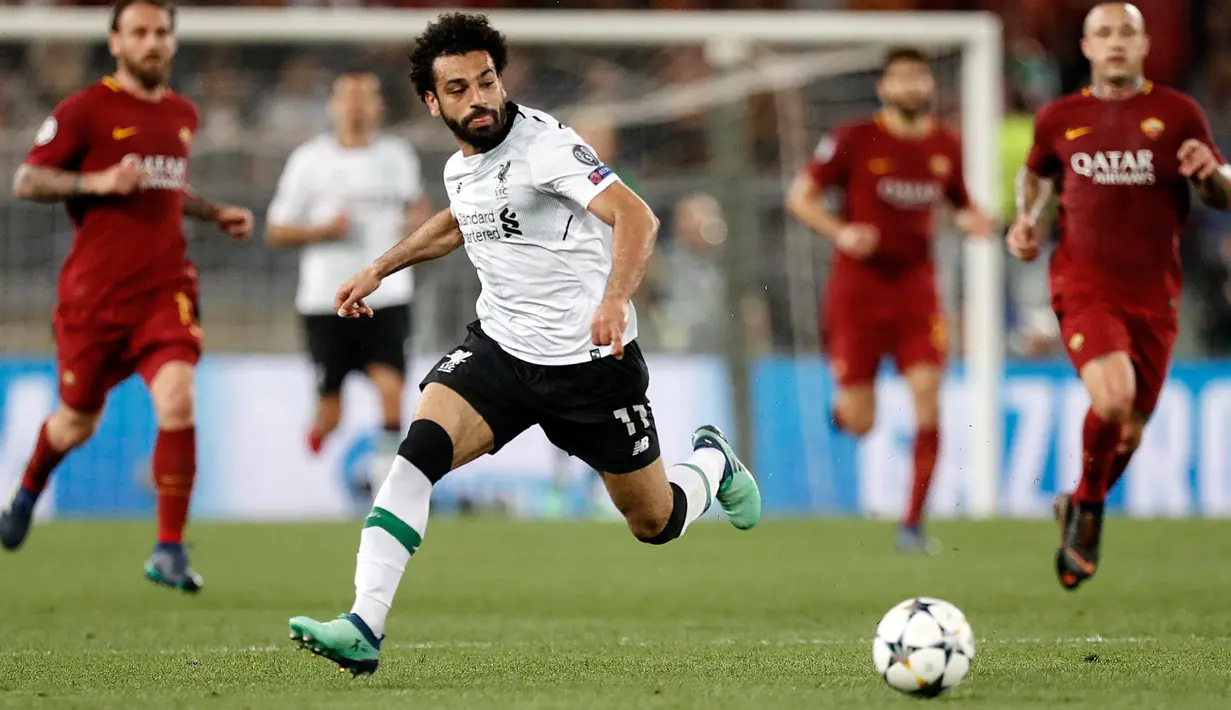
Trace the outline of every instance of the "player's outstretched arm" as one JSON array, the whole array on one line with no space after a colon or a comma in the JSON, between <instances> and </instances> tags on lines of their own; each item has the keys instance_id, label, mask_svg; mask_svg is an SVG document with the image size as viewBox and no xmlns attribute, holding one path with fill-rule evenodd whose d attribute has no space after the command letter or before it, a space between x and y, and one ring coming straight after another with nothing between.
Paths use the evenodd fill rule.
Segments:
<instances>
[{"instance_id":1,"label":"player's outstretched arm","mask_svg":"<svg viewBox=\"0 0 1231 710\"><path fill-rule=\"evenodd\" d=\"M450 209L445 209L436 214L398 244L375 261L368 267L357 273L341 286L335 296L335 307L339 316L349 318L374 315L373 311L363 300L378 288L383 278L415 264L439 258L452 252L464 244L464 237Z\"/></svg>"},{"instance_id":2,"label":"player's outstretched arm","mask_svg":"<svg viewBox=\"0 0 1231 710\"><path fill-rule=\"evenodd\" d=\"M879 241L879 234L873 225L848 223L824 207L821 200L824 188L806 169L797 176L788 193L786 204L788 212L819 235L831 240L838 249L856 259L864 259L874 253Z\"/></svg>"},{"instance_id":3,"label":"player's outstretched arm","mask_svg":"<svg viewBox=\"0 0 1231 710\"><path fill-rule=\"evenodd\" d=\"M185 186L183 210L185 216L216 225L237 241L242 241L250 235L254 224L254 217L251 211L246 208L214 202L206 198L190 186Z\"/></svg>"},{"instance_id":4,"label":"player's outstretched arm","mask_svg":"<svg viewBox=\"0 0 1231 710\"><path fill-rule=\"evenodd\" d=\"M786 208L791 215L818 234L833 240L844 226L843 220L823 206L821 200L824 189L807 171L801 171L794 180L787 195Z\"/></svg>"},{"instance_id":5,"label":"player's outstretched arm","mask_svg":"<svg viewBox=\"0 0 1231 710\"><path fill-rule=\"evenodd\" d=\"M304 226L292 224L279 224L271 222L267 223L265 238L266 243L275 247L293 247L322 242L333 241L345 239L349 232L349 220L345 213L340 213L325 224L320 226Z\"/></svg>"},{"instance_id":6,"label":"player's outstretched arm","mask_svg":"<svg viewBox=\"0 0 1231 710\"><path fill-rule=\"evenodd\" d=\"M613 228L613 240L612 267L603 298L623 305L631 299L642 282L656 242L659 221L652 211L638 195L622 183L614 183L591 201L587 209Z\"/></svg>"},{"instance_id":7,"label":"player's outstretched arm","mask_svg":"<svg viewBox=\"0 0 1231 710\"><path fill-rule=\"evenodd\" d=\"M1221 157L1214 152L1206 142L1198 139L1189 139L1184 141L1178 153L1181 174L1193 181L1197 189L1198 195L1204 204L1214 209L1225 210L1231 209L1231 167L1221 161Z\"/></svg>"},{"instance_id":8,"label":"player's outstretched arm","mask_svg":"<svg viewBox=\"0 0 1231 710\"><path fill-rule=\"evenodd\" d=\"M623 333L627 318L627 305L643 280L654 248L660 223L648 205L635 193L621 182L615 182L605 189L590 202L587 209L613 228L612 265L603 298L592 322L592 336L594 344L601 346L612 345L612 355L619 359L623 353Z\"/></svg>"},{"instance_id":9,"label":"player's outstretched arm","mask_svg":"<svg viewBox=\"0 0 1231 710\"><path fill-rule=\"evenodd\" d=\"M445 256L462 246L464 242L463 235L451 210L445 209L438 212L391 249L375 261L371 268L376 275L382 279L405 268Z\"/></svg>"},{"instance_id":10,"label":"player's outstretched arm","mask_svg":"<svg viewBox=\"0 0 1231 710\"><path fill-rule=\"evenodd\" d=\"M12 191L14 196L20 199L38 202L55 202L71 197L84 194L84 177L82 173L60 170L53 168L23 164L17 170L14 178Z\"/></svg>"},{"instance_id":11,"label":"player's outstretched arm","mask_svg":"<svg viewBox=\"0 0 1231 710\"><path fill-rule=\"evenodd\" d=\"M75 197L87 195L127 195L137 189L141 175L138 168L130 164L118 164L104 171L89 173L69 171L53 167L23 163L15 173L12 189L13 195L19 199L38 202L56 202Z\"/></svg>"},{"instance_id":12,"label":"player's outstretched arm","mask_svg":"<svg viewBox=\"0 0 1231 710\"><path fill-rule=\"evenodd\" d=\"M952 147L953 153L950 159L952 167L945 189L946 197L955 209L954 221L957 227L968 237L977 239L990 237L994 228L993 221L989 214L971 200L967 187L962 162L962 154L960 145L955 139Z\"/></svg>"},{"instance_id":13,"label":"player's outstretched arm","mask_svg":"<svg viewBox=\"0 0 1231 710\"><path fill-rule=\"evenodd\" d=\"M1054 182L1050 179L1042 176L1023 166L1018 172L1015 183L1015 195L1018 220L1025 220L1033 225L1037 225L1050 202L1054 188Z\"/></svg>"},{"instance_id":14,"label":"player's outstretched arm","mask_svg":"<svg viewBox=\"0 0 1231 710\"><path fill-rule=\"evenodd\" d=\"M204 222L213 222L222 206L206 198L191 186L184 186L184 197L183 211L185 216Z\"/></svg>"},{"instance_id":15,"label":"player's outstretched arm","mask_svg":"<svg viewBox=\"0 0 1231 710\"><path fill-rule=\"evenodd\" d=\"M1220 210L1231 210L1231 169L1219 151L1212 137L1207 117L1197 103L1189 97L1185 97L1185 104L1189 111L1189 123L1176 157L1180 162L1179 173L1193 183L1202 202L1209 207Z\"/></svg>"},{"instance_id":16,"label":"player's outstretched arm","mask_svg":"<svg viewBox=\"0 0 1231 710\"><path fill-rule=\"evenodd\" d=\"M1031 170L1026 165L1019 170L1016 181L1016 195L1017 217L1007 236L1007 246L1014 256L1025 261L1033 261L1039 255L1038 225L1053 193L1054 183L1049 179L1039 175Z\"/></svg>"},{"instance_id":17,"label":"player's outstretched arm","mask_svg":"<svg viewBox=\"0 0 1231 710\"><path fill-rule=\"evenodd\" d=\"M1204 204L1214 209L1226 211L1231 210L1231 168L1224 165L1210 177L1197 183L1197 193Z\"/></svg>"}]
</instances>

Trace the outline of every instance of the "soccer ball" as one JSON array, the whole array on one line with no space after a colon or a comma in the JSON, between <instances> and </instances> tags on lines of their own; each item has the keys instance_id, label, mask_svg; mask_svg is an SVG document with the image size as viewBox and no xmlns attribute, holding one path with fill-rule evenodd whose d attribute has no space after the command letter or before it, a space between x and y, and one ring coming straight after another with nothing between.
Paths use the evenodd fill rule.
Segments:
<instances>
[{"instance_id":1,"label":"soccer ball","mask_svg":"<svg viewBox=\"0 0 1231 710\"><path fill-rule=\"evenodd\" d=\"M906 600L894 606L879 622L873 642L873 658L876 669L889 686L904 693L926 697L934 697L960 684L967 673L975 653L973 632L963 613L953 604L934 598L921 597Z\"/></svg>"}]
</instances>

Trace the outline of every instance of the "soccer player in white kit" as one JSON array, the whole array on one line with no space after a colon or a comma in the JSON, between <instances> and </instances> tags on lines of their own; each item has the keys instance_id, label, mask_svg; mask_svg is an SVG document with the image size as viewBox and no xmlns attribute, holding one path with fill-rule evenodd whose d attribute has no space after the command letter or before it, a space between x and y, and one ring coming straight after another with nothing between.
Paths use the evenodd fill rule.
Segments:
<instances>
[{"instance_id":1,"label":"soccer player in white kit","mask_svg":"<svg viewBox=\"0 0 1231 710\"><path fill-rule=\"evenodd\" d=\"M438 362L426 379L409 431L362 531L355 576L356 598L351 612L327 623L300 616L289 620L292 640L359 676L376 671L385 621L405 567L426 533L432 485L453 469L499 448L537 424L554 444L600 471L613 502L638 540L661 545L680 536L716 499L735 528L750 529L760 520L761 500L757 484L716 427L697 428L689 461L666 468L660 458L657 434L647 395L649 373L636 341L636 315L629 300L643 277L659 221L573 131L545 113L509 102L501 79L509 54L504 37L482 15L443 14L419 36L412 57L412 78L419 97L454 133L460 148L443 170L450 206L339 288L334 303L343 318L368 317L373 310L366 300L391 273L465 247L482 283L477 315L464 342Z\"/></svg>"},{"instance_id":2,"label":"soccer player in white kit","mask_svg":"<svg viewBox=\"0 0 1231 710\"><path fill-rule=\"evenodd\" d=\"M268 212L266 241L276 247L300 247L300 276L295 304L303 322L309 353L315 366L318 402L307 445L317 454L343 415L342 386L350 372L364 373L376 389L380 400L382 430L377 437L370 478L360 483L374 495L388 471L403 435L402 407L413 281L409 269L385 279L382 289L367 301L375 313L371 319L346 320L338 319L332 298L337 284L401 241L404 235L430 217L430 207L423 193L418 156L407 143L379 132L384 110L379 79L369 71L346 71L336 78L329 106L335 132L314 137L298 147L289 157Z\"/></svg>"}]
</instances>

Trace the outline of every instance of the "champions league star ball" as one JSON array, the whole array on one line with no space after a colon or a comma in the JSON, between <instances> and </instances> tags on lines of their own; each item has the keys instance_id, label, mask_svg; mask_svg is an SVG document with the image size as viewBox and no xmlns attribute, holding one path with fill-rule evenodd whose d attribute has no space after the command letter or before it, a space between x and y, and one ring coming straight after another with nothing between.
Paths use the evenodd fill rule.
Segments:
<instances>
[{"instance_id":1,"label":"champions league star ball","mask_svg":"<svg viewBox=\"0 0 1231 710\"><path fill-rule=\"evenodd\" d=\"M876 669L891 687L904 693L925 697L934 697L960 684L966 675L975 653L973 632L963 613L956 606L938 599L921 597L906 600L893 607L879 622L873 642L873 658Z\"/></svg>"}]
</instances>

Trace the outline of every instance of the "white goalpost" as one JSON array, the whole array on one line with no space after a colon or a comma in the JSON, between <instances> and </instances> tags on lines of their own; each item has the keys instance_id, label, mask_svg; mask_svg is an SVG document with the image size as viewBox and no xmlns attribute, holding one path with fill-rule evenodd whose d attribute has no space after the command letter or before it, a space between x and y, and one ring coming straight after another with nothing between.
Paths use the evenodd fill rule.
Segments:
<instances>
[{"instance_id":1,"label":"white goalpost","mask_svg":"<svg viewBox=\"0 0 1231 710\"><path fill-rule=\"evenodd\" d=\"M973 199L991 214L999 214L1001 201L999 136L1002 118L1002 29L999 19L989 13L721 12L494 11L486 13L512 43L570 46L582 50L616 47L651 48L667 45L702 46L704 54L734 96L741 90L739 72L764 45L801 51L821 46L841 51L909 43L959 54L954 83L960 108L966 179ZM962 309L965 371L971 451L962 458L969 464L970 517L990 517L996 512L1004 446L1001 388L1004 375L1005 332L1002 252L995 234L966 241L962 249L964 279ZM177 31L181 43L224 43L277 46L292 44L405 45L438 15L438 11L291 9L232 9L184 7L180 10ZM0 8L0 43L62 40L98 43L106 37L106 10L76 8L5 8ZM783 69L784 75L812 71L804 60ZM716 170L722 170L722 155L715 155ZM814 69L824 71L823 58ZM741 232L731 229L734 240Z\"/></svg>"}]
</instances>

